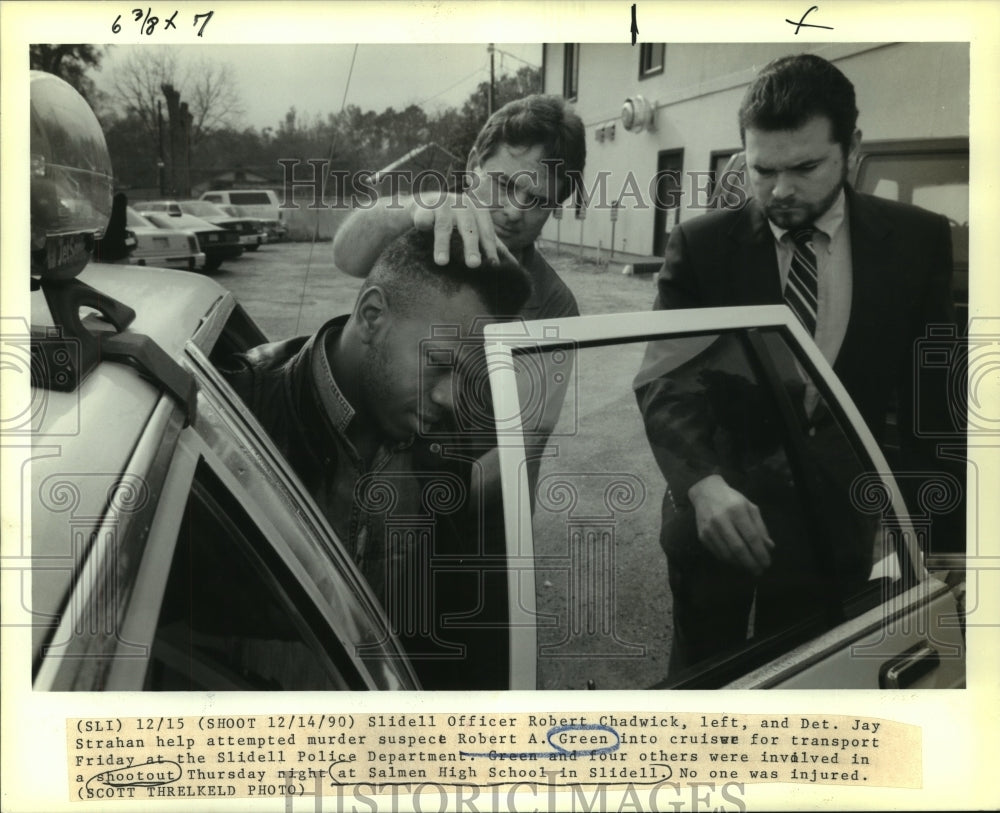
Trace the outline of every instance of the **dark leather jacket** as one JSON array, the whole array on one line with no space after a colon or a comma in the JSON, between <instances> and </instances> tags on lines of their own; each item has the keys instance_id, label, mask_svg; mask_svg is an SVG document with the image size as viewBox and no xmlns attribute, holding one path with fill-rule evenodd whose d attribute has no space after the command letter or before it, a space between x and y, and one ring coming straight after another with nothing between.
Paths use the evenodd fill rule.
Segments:
<instances>
[{"instance_id":1,"label":"dark leather jacket","mask_svg":"<svg viewBox=\"0 0 1000 813\"><path fill-rule=\"evenodd\" d=\"M311 493L316 495L323 479L323 469L328 462L331 451L336 449L335 432L320 402L311 371L316 340L322 330L311 336L304 336L259 346L237 357L235 368L223 372L229 382L268 432L274 442ZM346 322L346 315L329 324Z\"/></svg>"}]
</instances>

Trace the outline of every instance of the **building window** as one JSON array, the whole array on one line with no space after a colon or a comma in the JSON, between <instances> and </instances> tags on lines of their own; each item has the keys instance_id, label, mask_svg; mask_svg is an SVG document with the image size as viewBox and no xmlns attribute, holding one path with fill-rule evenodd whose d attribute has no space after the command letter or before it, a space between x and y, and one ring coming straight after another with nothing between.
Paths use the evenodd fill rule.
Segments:
<instances>
[{"instance_id":1,"label":"building window","mask_svg":"<svg viewBox=\"0 0 1000 813\"><path fill-rule=\"evenodd\" d=\"M578 94L579 52L579 44L564 44L564 53L563 94L568 101L576 101Z\"/></svg>"},{"instance_id":2,"label":"building window","mask_svg":"<svg viewBox=\"0 0 1000 813\"><path fill-rule=\"evenodd\" d=\"M721 208L728 209L741 207L751 195L744 170L746 166L743 152L738 148L725 150L713 151L710 156L710 186L707 204L709 208Z\"/></svg>"},{"instance_id":3,"label":"building window","mask_svg":"<svg viewBox=\"0 0 1000 813\"><path fill-rule=\"evenodd\" d=\"M711 193L715 191L733 155L741 151L738 147L731 149L712 151L710 155L711 189Z\"/></svg>"},{"instance_id":4,"label":"building window","mask_svg":"<svg viewBox=\"0 0 1000 813\"><path fill-rule=\"evenodd\" d=\"M640 46L640 54L639 77L641 79L651 76L663 73L665 61L665 43L642 43Z\"/></svg>"}]
</instances>

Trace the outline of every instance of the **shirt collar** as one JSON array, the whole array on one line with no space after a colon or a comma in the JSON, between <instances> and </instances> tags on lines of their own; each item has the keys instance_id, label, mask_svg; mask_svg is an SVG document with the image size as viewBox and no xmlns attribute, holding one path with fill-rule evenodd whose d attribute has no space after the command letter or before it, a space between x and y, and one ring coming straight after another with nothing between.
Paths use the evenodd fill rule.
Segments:
<instances>
[{"instance_id":1,"label":"shirt collar","mask_svg":"<svg viewBox=\"0 0 1000 813\"><path fill-rule=\"evenodd\" d=\"M843 187L834 202L813 224L814 228L826 235L831 241L844 223L846 214L846 197ZM768 224L776 240L781 245L784 235L789 234L789 230L781 228L768 219Z\"/></svg>"},{"instance_id":2,"label":"shirt collar","mask_svg":"<svg viewBox=\"0 0 1000 813\"><path fill-rule=\"evenodd\" d=\"M327 322L313 337L309 343L309 351L311 358L311 372L317 394L331 424L342 434L346 433L347 428L355 415L355 411L336 383L325 350L326 340L331 331L340 332L348 320L348 315L344 315Z\"/></svg>"},{"instance_id":3,"label":"shirt collar","mask_svg":"<svg viewBox=\"0 0 1000 813\"><path fill-rule=\"evenodd\" d=\"M356 411L339 387L333 375L326 351L327 339L332 332L340 333L349 319L350 314L337 317L324 324L307 344L307 352L311 355L310 363L312 378L317 395L329 421L339 434L346 437L349 425L356 415ZM414 443L414 435L404 440L393 443L386 442L386 446L393 450L404 450Z\"/></svg>"}]
</instances>

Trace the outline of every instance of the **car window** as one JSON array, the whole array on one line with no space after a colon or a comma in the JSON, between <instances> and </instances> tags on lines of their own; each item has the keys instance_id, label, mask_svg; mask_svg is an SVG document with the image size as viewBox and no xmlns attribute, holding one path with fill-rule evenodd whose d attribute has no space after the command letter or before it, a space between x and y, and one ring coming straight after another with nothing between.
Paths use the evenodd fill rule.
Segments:
<instances>
[{"instance_id":1,"label":"car window","mask_svg":"<svg viewBox=\"0 0 1000 813\"><path fill-rule=\"evenodd\" d=\"M662 685L719 686L882 602L884 592L895 594L913 580L914 567L891 530L897 520L885 484L845 418L778 328L724 332L652 342L633 341L579 346L564 408L541 460L534 500L523 489L505 515L531 514L529 547L523 529L510 535L513 561L530 556L531 584L521 581L520 606L538 625L536 686L546 688L638 689ZM729 645L666 681L672 634L672 578L665 549L682 559L697 547L693 512L685 498L693 469L711 465L756 504L781 554L770 572L741 597L747 604L745 626ZM530 379L544 369L533 349L513 353L520 377ZM707 614L732 597L708 580L701 601ZM702 460L702 443L712 448L715 461ZM521 392L544 393L544 380ZM522 416L534 411L521 395Z\"/></svg>"},{"instance_id":2,"label":"car window","mask_svg":"<svg viewBox=\"0 0 1000 813\"><path fill-rule=\"evenodd\" d=\"M229 195L230 203L237 205L271 205L272 201L266 192L231 192Z\"/></svg>"},{"instance_id":3,"label":"car window","mask_svg":"<svg viewBox=\"0 0 1000 813\"><path fill-rule=\"evenodd\" d=\"M968 190L968 155L959 153L910 152L898 154L874 154L863 157L858 173L857 186L860 191L869 191L879 196L917 205L942 214L955 223L968 225L969 215Z\"/></svg>"},{"instance_id":4,"label":"car window","mask_svg":"<svg viewBox=\"0 0 1000 813\"><path fill-rule=\"evenodd\" d=\"M267 338L242 306L238 302L234 307L212 349L210 358L215 368L228 369L233 363L233 357L252 348L267 343Z\"/></svg>"},{"instance_id":5,"label":"car window","mask_svg":"<svg viewBox=\"0 0 1000 813\"><path fill-rule=\"evenodd\" d=\"M857 186L860 191L867 191L880 197L917 205L946 216L951 224L954 259L958 269L967 268L969 245L969 164L967 152L929 152L912 152L892 155L886 154L875 154L863 157L858 170Z\"/></svg>"},{"instance_id":6,"label":"car window","mask_svg":"<svg viewBox=\"0 0 1000 813\"><path fill-rule=\"evenodd\" d=\"M295 578L272 551L264 536L204 463L199 466L182 519L156 631L145 686L146 690L192 690L347 689L348 680L328 655L330 640L321 641L310 624L309 604Z\"/></svg>"},{"instance_id":7,"label":"car window","mask_svg":"<svg viewBox=\"0 0 1000 813\"><path fill-rule=\"evenodd\" d=\"M210 201L211 202L218 203L222 202L222 196L210 194L205 194L207 195L203 195L202 200Z\"/></svg>"}]
</instances>

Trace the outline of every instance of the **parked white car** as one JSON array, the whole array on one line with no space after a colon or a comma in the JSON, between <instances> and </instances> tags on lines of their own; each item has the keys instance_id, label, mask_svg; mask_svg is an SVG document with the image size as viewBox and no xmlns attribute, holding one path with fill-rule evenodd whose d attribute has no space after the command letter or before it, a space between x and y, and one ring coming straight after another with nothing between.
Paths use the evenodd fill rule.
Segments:
<instances>
[{"instance_id":1,"label":"parked white car","mask_svg":"<svg viewBox=\"0 0 1000 813\"><path fill-rule=\"evenodd\" d=\"M203 268L210 272L218 270L224 261L241 257L244 248L240 245L238 233L234 230L221 227L197 217L183 213L174 214L162 209L158 209L155 203L140 202L135 205L140 214L157 227L166 230L178 230L195 236L206 258Z\"/></svg>"},{"instance_id":2,"label":"parked white car","mask_svg":"<svg viewBox=\"0 0 1000 813\"><path fill-rule=\"evenodd\" d=\"M239 244L245 250L254 251L267 240L267 234L263 222L258 218L236 216L212 204L195 200L176 201L172 200L161 200L159 201L145 201L137 205L144 214L166 214L172 217L191 216L212 224L220 228L228 229L236 233Z\"/></svg>"},{"instance_id":3,"label":"parked white car","mask_svg":"<svg viewBox=\"0 0 1000 813\"><path fill-rule=\"evenodd\" d=\"M196 234L186 231L160 228L131 207L126 209L126 226L136 237L136 246L130 256L130 263L136 265L179 269L192 271L205 265L206 261L205 253L201 251Z\"/></svg>"}]
</instances>

